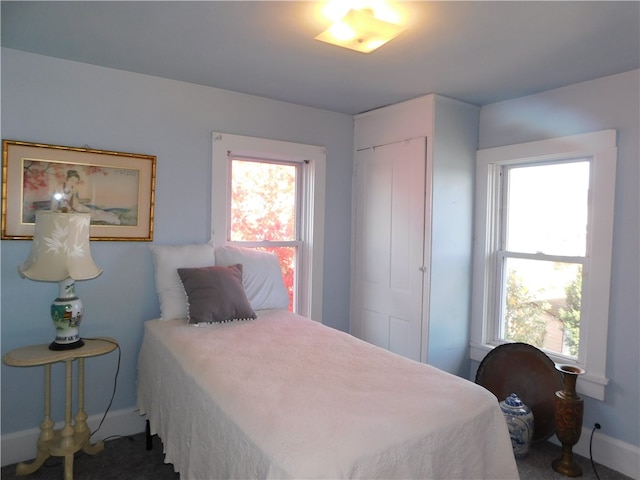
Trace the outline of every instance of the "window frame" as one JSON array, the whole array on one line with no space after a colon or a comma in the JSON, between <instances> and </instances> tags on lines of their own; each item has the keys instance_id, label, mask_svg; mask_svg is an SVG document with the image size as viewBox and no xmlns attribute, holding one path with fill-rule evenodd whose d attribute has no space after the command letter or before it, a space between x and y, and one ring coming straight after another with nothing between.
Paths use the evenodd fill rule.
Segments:
<instances>
[{"instance_id":1,"label":"window frame","mask_svg":"<svg viewBox=\"0 0 640 480\"><path fill-rule=\"evenodd\" d=\"M616 137L615 129L596 132L478 150L476 170L476 203L470 358L479 362L495 347L502 343L496 340L499 320L496 315L497 295L501 295L501 285L496 271L498 267L497 252L500 245L501 223L501 187L500 173L504 165L557 162L586 158L591 161L591 172L589 197L588 240L583 275L589 275L589 283L583 286L581 330L583 324L585 329L584 337L581 332L581 351L578 359L572 361L566 357L545 352L555 363L572 363L587 370L578 380L578 391L593 398L604 400L605 388L609 381L606 375L606 361L615 193L615 174L617 158Z\"/></svg>"},{"instance_id":2,"label":"window frame","mask_svg":"<svg viewBox=\"0 0 640 480\"><path fill-rule=\"evenodd\" d=\"M231 185L230 180L230 157L303 164L300 196L302 209L299 220L299 239L302 243L299 252L298 270L296 272L296 287L294 296L298 313L322 323L324 232L324 218L326 163L326 151L325 147L240 135L212 132L212 180L211 203L211 240L214 245L238 244L228 240ZM269 242L274 246L278 246L276 242Z\"/></svg>"}]
</instances>

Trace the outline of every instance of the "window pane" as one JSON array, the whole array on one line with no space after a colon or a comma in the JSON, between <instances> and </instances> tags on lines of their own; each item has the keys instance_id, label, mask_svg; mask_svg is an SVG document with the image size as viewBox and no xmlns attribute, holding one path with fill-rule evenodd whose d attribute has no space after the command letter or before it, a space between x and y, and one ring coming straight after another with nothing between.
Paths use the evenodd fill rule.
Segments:
<instances>
[{"instance_id":1,"label":"window pane","mask_svg":"<svg viewBox=\"0 0 640 480\"><path fill-rule=\"evenodd\" d=\"M506 249L513 252L535 253L540 252L550 255L584 256L586 251L586 243L588 212L589 161L518 167L508 168L508 196Z\"/></svg>"},{"instance_id":2,"label":"window pane","mask_svg":"<svg viewBox=\"0 0 640 480\"><path fill-rule=\"evenodd\" d=\"M296 177L297 169L296 165L269 163L234 159L231 163L232 184L230 241L290 241L296 239Z\"/></svg>"},{"instance_id":3,"label":"window pane","mask_svg":"<svg viewBox=\"0 0 640 480\"><path fill-rule=\"evenodd\" d=\"M506 283L503 295L501 333L501 340L527 343L551 352L577 358L579 345L582 278L582 268L580 264L508 258L505 261Z\"/></svg>"}]
</instances>

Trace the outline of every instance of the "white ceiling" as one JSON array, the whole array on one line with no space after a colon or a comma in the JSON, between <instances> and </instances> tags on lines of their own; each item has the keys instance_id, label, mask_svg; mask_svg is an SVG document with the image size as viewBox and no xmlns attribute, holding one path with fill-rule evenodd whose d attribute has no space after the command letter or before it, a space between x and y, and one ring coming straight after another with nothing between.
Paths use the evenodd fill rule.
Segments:
<instances>
[{"instance_id":1,"label":"white ceiling","mask_svg":"<svg viewBox=\"0 0 640 480\"><path fill-rule=\"evenodd\" d=\"M509 2L458 1L400 2L399 6L408 18L408 30L375 52L366 55L313 40L328 24L317 15L319 2L271 1L188 1L38 2L2 1L1 43L5 47L220 88L350 114L354 114L433 92L481 105L526 95L613 74L640 68L640 1Z\"/></svg>"}]
</instances>

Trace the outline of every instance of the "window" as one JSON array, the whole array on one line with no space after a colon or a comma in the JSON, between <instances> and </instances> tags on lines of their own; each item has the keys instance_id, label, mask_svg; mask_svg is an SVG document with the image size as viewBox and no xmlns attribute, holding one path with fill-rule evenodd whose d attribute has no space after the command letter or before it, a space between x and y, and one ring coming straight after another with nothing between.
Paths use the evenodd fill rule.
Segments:
<instances>
[{"instance_id":1,"label":"window","mask_svg":"<svg viewBox=\"0 0 640 480\"><path fill-rule=\"evenodd\" d=\"M616 158L615 130L575 136L480 150L477 157L476 210L476 235L474 263L471 358L481 360L492 347L508 342L525 342L540 348L556 362L579 365L588 372L579 379L579 387L583 394L604 400L604 389L608 381L605 374Z\"/></svg>"},{"instance_id":2,"label":"window","mask_svg":"<svg viewBox=\"0 0 640 480\"><path fill-rule=\"evenodd\" d=\"M279 257L286 286L290 291L290 310L319 321L322 317L322 281L324 218L325 151L322 147L229 134L213 133L212 202L212 240L216 245L232 244L272 251Z\"/></svg>"},{"instance_id":3,"label":"window","mask_svg":"<svg viewBox=\"0 0 640 480\"><path fill-rule=\"evenodd\" d=\"M230 155L230 179L229 228L228 239L231 244L273 252L278 257L282 269L284 282L289 294L289 310L297 311L296 293L297 289L296 273L298 269L299 252L302 245L299 234L299 214L301 207L299 197L300 181L305 163L264 161L259 159L244 159Z\"/></svg>"},{"instance_id":4,"label":"window","mask_svg":"<svg viewBox=\"0 0 640 480\"><path fill-rule=\"evenodd\" d=\"M501 219L496 252L496 280L500 293L495 315L499 320L497 340L527 343L556 354L580 360L580 349L581 317L582 266L585 262L590 160L577 158L575 161L557 163L552 161L531 164L505 165L499 169Z\"/></svg>"}]
</instances>

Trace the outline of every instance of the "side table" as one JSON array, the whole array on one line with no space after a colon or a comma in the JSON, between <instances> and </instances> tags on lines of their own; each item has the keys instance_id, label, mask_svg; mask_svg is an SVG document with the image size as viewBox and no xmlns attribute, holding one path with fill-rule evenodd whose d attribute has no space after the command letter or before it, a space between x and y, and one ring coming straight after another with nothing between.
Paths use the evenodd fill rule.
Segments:
<instances>
[{"instance_id":1,"label":"side table","mask_svg":"<svg viewBox=\"0 0 640 480\"><path fill-rule=\"evenodd\" d=\"M45 366L44 419L40 426L41 431L37 444L37 456L31 463L19 463L16 469L16 475L28 475L39 469L50 456L64 457L64 480L73 480L73 462L75 452L81 450L92 455L103 450L105 444L101 441L95 444L89 444L90 432L87 423L87 415L84 409L84 362L85 358L103 355L111 352L118 347L118 342L109 338L84 339L85 345L77 349L62 351L51 351L47 344L28 346L13 350L4 355L2 360L6 365L18 367ZM65 397L65 426L59 430L54 430L55 424L51 418L51 364L64 361L66 366ZM77 360L77 411L72 424L72 363Z\"/></svg>"}]
</instances>

